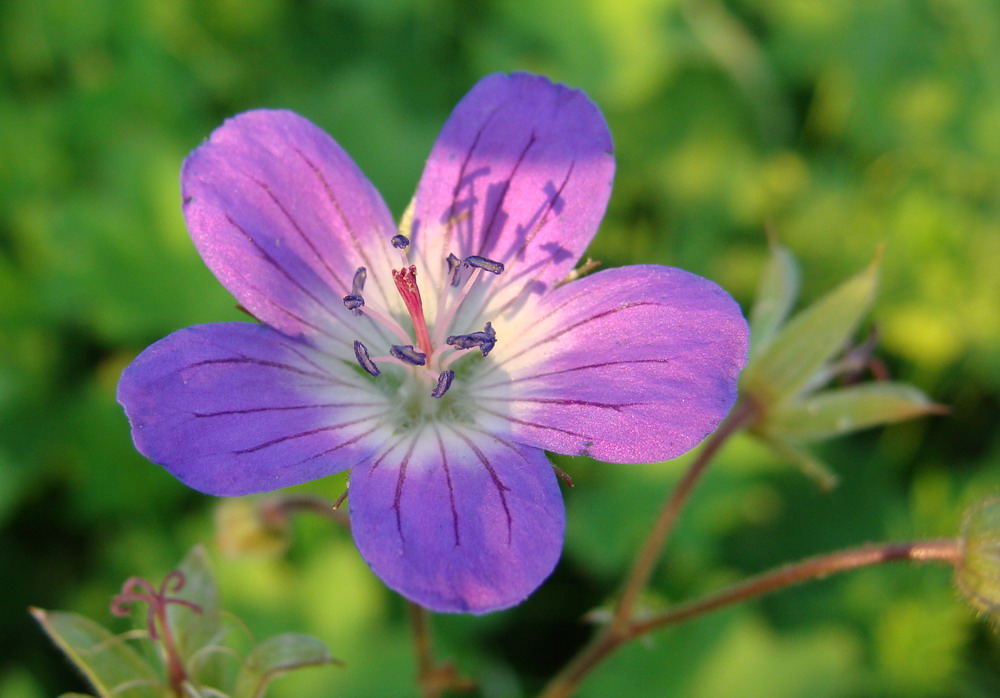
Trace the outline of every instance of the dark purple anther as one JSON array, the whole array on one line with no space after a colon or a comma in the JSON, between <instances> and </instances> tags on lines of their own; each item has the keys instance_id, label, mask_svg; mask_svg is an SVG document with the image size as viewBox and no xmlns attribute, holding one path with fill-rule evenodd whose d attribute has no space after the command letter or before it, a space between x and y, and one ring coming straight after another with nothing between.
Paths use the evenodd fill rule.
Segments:
<instances>
[{"instance_id":1,"label":"dark purple anther","mask_svg":"<svg viewBox=\"0 0 1000 698\"><path fill-rule=\"evenodd\" d=\"M344 297L343 300L345 307L352 311L356 316L361 314L360 308L365 304L363 297L359 294L352 294Z\"/></svg>"},{"instance_id":2,"label":"dark purple anther","mask_svg":"<svg viewBox=\"0 0 1000 698\"><path fill-rule=\"evenodd\" d=\"M479 348L484 358L492 350L496 343L496 333L490 322L487 322L484 331L471 333L462 335L449 336L446 340L447 344L458 349L464 349Z\"/></svg>"},{"instance_id":3,"label":"dark purple anther","mask_svg":"<svg viewBox=\"0 0 1000 698\"><path fill-rule=\"evenodd\" d=\"M495 274L499 274L503 272L505 266L501 263L484 257L474 255L468 257L464 260L465 264Z\"/></svg>"},{"instance_id":4,"label":"dark purple anther","mask_svg":"<svg viewBox=\"0 0 1000 698\"><path fill-rule=\"evenodd\" d=\"M430 395L435 398L440 398L447 392L451 385L455 375L453 370L446 370L441 372L437 381L437 385Z\"/></svg>"},{"instance_id":5,"label":"dark purple anther","mask_svg":"<svg viewBox=\"0 0 1000 698\"><path fill-rule=\"evenodd\" d=\"M426 361L426 354L416 351L412 345L393 345L390 349L390 354L394 357L410 365L419 366L425 365Z\"/></svg>"},{"instance_id":6,"label":"dark purple anther","mask_svg":"<svg viewBox=\"0 0 1000 698\"><path fill-rule=\"evenodd\" d=\"M373 376L379 376L381 372L376 365L370 358L367 348L360 341L354 340L354 350L356 358L363 369Z\"/></svg>"},{"instance_id":7,"label":"dark purple anther","mask_svg":"<svg viewBox=\"0 0 1000 698\"><path fill-rule=\"evenodd\" d=\"M391 238L391 242L394 247L398 249L406 249L410 243L409 239L405 235L397 234Z\"/></svg>"},{"instance_id":8,"label":"dark purple anther","mask_svg":"<svg viewBox=\"0 0 1000 698\"><path fill-rule=\"evenodd\" d=\"M366 268L362 266L357 269L354 275L352 285L352 290L351 294L360 296L360 295L363 290L367 276Z\"/></svg>"},{"instance_id":9,"label":"dark purple anther","mask_svg":"<svg viewBox=\"0 0 1000 698\"><path fill-rule=\"evenodd\" d=\"M449 255L445 260L448 266L448 273L451 278L451 285L456 288L460 282L459 270L461 265L461 259L452 253L449 253Z\"/></svg>"}]
</instances>

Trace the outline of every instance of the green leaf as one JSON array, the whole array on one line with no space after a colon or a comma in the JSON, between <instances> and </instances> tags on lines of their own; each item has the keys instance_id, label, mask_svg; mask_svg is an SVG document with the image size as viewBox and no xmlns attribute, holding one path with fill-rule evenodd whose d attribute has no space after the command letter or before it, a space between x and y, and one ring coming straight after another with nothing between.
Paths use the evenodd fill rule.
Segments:
<instances>
[{"instance_id":1,"label":"green leaf","mask_svg":"<svg viewBox=\"0 0 1000 698\"><path fill-rule=\"evenodd\" d=\"M89 618L73 613L31 608L30 612L53 641L79 669L100 695L114 694L136 698L161 698L163 694L162 681L154 669L120 636L115 635ZM127 694L124 688L127 683Z\"/></svg>"},{"instance_id":2,"label":"green leaf","mask_svg":"<svg viewBox=\"0 0 1000 698\"><path fill-rule=\"evenodd\" d=\"M234 698L259 698L263 696L268 685L272 680L280 675L299 668L311 666L320 666L337 662L329 653L324 644L315 638L301 634L287 633L269 638L256 647L248 657L246 663L237 680L236 688L233 694Z\"/></svg>"},{"instance_id":3,"label":"green leaf","mask_svg":"<svg viewBox=\"0 0 1000 698\"><path fill-rule=\"evenodd\" d=\"M767 444L778 456L796 466L807 477L812 480L824 491L831 491L839 485L839 476L835 473L824 463L808 452L791 444L764 436L764 440Z\"/></svg>"},{"instance_id":4,"label":"green leaf","mask_svg":"<svg viewBox=\"0 0 1000 698\"><path fill-rule=\"evenodd\" d=\"M750 352L751 357L757 354L769 345L790 312L798 294L800 283L800 272L797 262L788 249L773 242L770 246L770 255L757 289L755 301L750 314L751 341Z\"/></svg>"},{"instance_id":5,"label":"green leaf","mask_svg":"<svg viewBox=\"0 0 1000 698\"><path fill-rule=\"evenodd\" d=\"M782 404L769 413L760 429L775 438L800 443L820 440L883 424L895 422L932 413L940 413L943 408L930 400L923 392L907 384L891 382L877 382L825 391Z\"/></svg>"},{"instance_id":6,"label":"green leaf","mask_svg":"<svg viewBox=\"0 0 1000 698\"><path fill-rule=\"evenodd\" d=\"M743 373L741 383L742 391L764 407L771 408L795 396L808 387L825 363L847 344L873 300L877 283L878 262L877 258L868 268L829 293L793 318L760 353L751 359Z\"/></svg>"},{"instance_id":7,"label":"green leaf","mask_svg":"<svg viewBox=\"0 0 1000 698\"><path fill-rule=\"evenodd\" d=\"M206 646L218 644L224 631L219 605L219 592L205 548L199 544L193 548L176 568L184 575L184 586L176 592L167 595L196 604L200 609L200 613L182 604L167 604L167 615L171 630L177 642L178 651L184 663L189 664L192 656ZM219 655L202 655L201 660L190 667L196 674L200 683L217 684L224 669L224 658Z\"/></svg>"}]
</instances>

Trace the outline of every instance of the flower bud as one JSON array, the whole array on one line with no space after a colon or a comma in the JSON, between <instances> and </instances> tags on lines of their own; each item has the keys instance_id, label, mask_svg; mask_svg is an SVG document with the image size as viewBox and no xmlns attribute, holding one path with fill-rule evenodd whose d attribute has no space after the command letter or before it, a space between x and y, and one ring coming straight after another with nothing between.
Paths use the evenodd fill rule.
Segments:
<instances>
[{"instance_id":1,"label":"flower bud","mask_svg":"<svg viewBox=\"0 0 1000 698\"><path fill-rule=\"evenodd\" d=\"M242 498L222 499L215 509L214 515L216 534L216 543L220 551L227 555L234 556L252 554L270 556L282 554L287 548L289 544L287 520L266 521L258 502Z\"/></svg>"},{"instance_id":2,"label":"flower bud","mask_svg":"<svg viewBox=\"0 0 1000 698\"><path fill-rule=\"evenodd\" d=\"M960 557L955 576L956 584L967 601L981 611L1000 618L1000 496L993 496L979 502L967 511L960 536Z\"/></svg>"}]
</instances>

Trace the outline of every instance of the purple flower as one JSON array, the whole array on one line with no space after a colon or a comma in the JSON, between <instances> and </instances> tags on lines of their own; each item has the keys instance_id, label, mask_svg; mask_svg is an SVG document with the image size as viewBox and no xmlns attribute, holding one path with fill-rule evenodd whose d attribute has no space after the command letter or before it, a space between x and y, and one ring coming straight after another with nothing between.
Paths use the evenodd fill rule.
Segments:
<instances>
[{"instance_id":1,"label":"purple flower","mask_svg":"<svg viewBox=\"0 0 1000 698\"><path fill-rule=\"evenodd\" d=\"M351 529L363 558L388 586L430 610L481 613L518 604L548 576L560 555L566 521L559 486L544 450L624 463L660 461L684 453L714 429L732 405L747 346L747 327L735 302L719 286L684 271L652 264L610 269L562 285L595 233L609 198L614 166L610 134L600 113L584 94L527 74L487 76L458 104L431 152L413 202L397 231L383 200L343 150L317 126L288 111L251 111L230 119L188 157L182 171L184 213L196 247L219 280L262 324L230 322L184 328L148 348L124 371L118 390L138 449L191 487L218 496L270 491L350 469Z\"/></svg>"}]
</instances>

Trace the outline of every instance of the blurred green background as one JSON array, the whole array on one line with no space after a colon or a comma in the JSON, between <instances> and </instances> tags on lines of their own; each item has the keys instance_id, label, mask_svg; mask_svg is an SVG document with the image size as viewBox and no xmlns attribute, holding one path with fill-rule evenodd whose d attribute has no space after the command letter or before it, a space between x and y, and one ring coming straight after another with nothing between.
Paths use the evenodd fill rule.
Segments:
<instances>
[{"instance_id":1,"label":"blurred green background","mask_svg":"<svg viewBox=\"0 0 1000 698\"><path fill-rule=\"evenodd\" d=\"M325 128L349 151L399 215L411 195L430 145L453 105L480 76L492 71L531 70L586 90L604 111L616 140L618 174L608 216L590 254L609 266L651 261L680 266L719 281L748 309L766 253L766 226L794 251L804 266L804 298L816 297L864 265L884 242L883 284L874 312L890 371L952 407L951 413L824 444L817 452L842 476L842 487L828 495L748 438L732 442L700 489L653 586L663 600L677 600L794 558L866 541L952 535L965 505L1000 486L1000 5L992 0L579 0L416 1L390 0L4 0L0 13L0 696L30 698L86 688L29 618L27 605L70 609L109 623L108 602L128 575L161 578L196 541L213 541L212 499L189 490L135 453L114 390L121 368L143 347L183 325L242 317L196 255L181 219L178 174L181 160L227 116L253 107L290 107ZM900 567L861 571L722 612L633 645L604 664L582 691L584 696L992 696L1000 693L1000 646L994 629L959 601L945 569ZM567 494L569 525L565 555L553 578L524 605L485 617L435 617L437 651L477 680L485 697L530 694L588 637L579 617L607 599L683 462L627 467L560 458L577 483ZM303 515L286 556L227 558L211 547L226 607L240 615L258 637L290 629L318 635L348 666L305 671L275 684L272 696L380 696L413 694L415 669L405 607L368 572L346 532ZM335 478L300 489L338 496L343 481Z\"/></svg>"}]
</instances>

